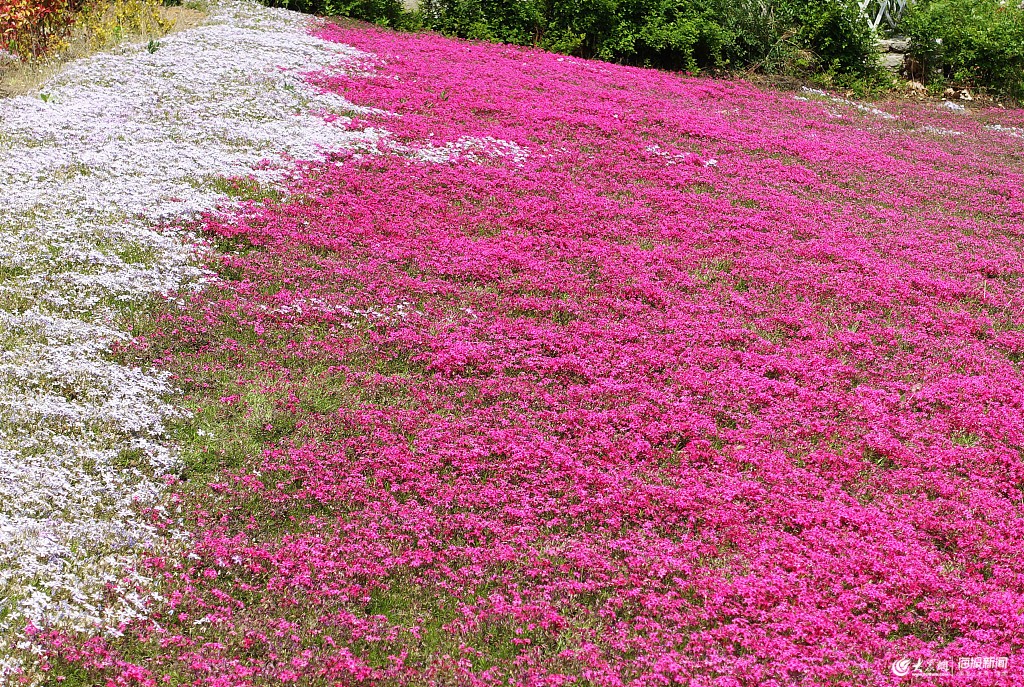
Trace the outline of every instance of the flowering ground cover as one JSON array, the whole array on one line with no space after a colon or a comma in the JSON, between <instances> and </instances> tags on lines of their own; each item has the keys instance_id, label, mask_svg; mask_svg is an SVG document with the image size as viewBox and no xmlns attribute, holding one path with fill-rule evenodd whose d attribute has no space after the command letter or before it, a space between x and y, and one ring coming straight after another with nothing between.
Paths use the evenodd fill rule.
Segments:
<instances>
[{"instance_id":1,"label":"flowering ground cover","mask_svg":"<svg viewBox=\"0 0 1024 687\"><path fill-rule=\"evenodd\" d=\"M190 532L184 542L139 558L137 573L166 600L118 628L121 637L35 623L29 629L45 670L69 683L151 684L898 685L918 679L894 674L893 661L944 674L940 685L1020 684L1024 601L1024 461L1024 313L1021 302L1024 200L1020 114L862 105L817 92L786 93L430 36L321 25L316 40L351 47L340 69L311 68L305 79L326 99L352 103L347 113L321 111L320 120L365 142L304 163L277 188L243 171L218 187L245 202L188 225L216 248L207 261L218 276L204 290L131 311L133 340L117 347L117 364L169 372L192 416L175 421L167 440L181 451L166 481L167 512L149 511L149 528Z\"/></svg>"},{"instance_id":2,"label":"flowering ground cover","mask_svg":"<svg viewBox=\"0 0 1024 687\"><path fill-rule=\"evenodd\" d=\"M139 46L77 62L36 94L0 101L0 685L25 669L25 625L113 633L128 622L145 617L156 589L137 561L169 546L184 534L178 526L156 530L146 509L163 509L164 478L180 464L166 438L166 422L178 413L164 372L123 365L110 359L110 346L127 337L125 329L156 294L181 293L200 286L210 275L198 265L196 243L175 222L239 196L227 179L245 173L258 189L289 173L288 157L315 158L320 150L372 144L373 133L345 131L323 120L324 113L354 110L349 103L306 87L297 70L330 65L354 49L309 37L304 17L228 3L218 8L208 25L181 36L167 37L155 51Z\"/></svg>"}]
</instances>

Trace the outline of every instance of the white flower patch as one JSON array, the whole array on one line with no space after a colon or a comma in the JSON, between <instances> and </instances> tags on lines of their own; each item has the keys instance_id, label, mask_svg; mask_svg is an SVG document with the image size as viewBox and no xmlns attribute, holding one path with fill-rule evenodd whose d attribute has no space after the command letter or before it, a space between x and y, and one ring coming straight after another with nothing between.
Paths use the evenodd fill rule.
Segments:
<instances>
[{"instance_id":1,"label":"white flower patch","mask_svg":"<svg viewBox=\"0 0 1024 687\"><path fill-rule=\"evenodd\" d=\"M274 309L273 312L284 314L304 315L315 314L321 315L328 314L338 315L353 319L363 319L368 322L381 322L392 323L406 319L413 310L411 301L398 301L390 311L383 311L377 307L361 308L354 308L344 305L331 303L321 298L300 298L292 301L287 305ZM347 328L352 328L352 322L346 322L341 325Z\"/></svg>"},{"instance_id":2,"label":"white flower patch","mask_svg":"<svg viewBox=\"0 0 1024 687\"><path fill-rule=\"evenodd\" d=\"M806 87L801 87L802 92L835 103L852 107L860 111L883 119L892 120L896 119L895 115L884 111L878 108L845 98L838 97L823 90ZM795 99L806 101L810 99L806 97L794 96ZM830 111L829 114L835 114Z\"/></svg>"},{"instance_id":3,"label":"white flower patch","mask_svg":"<svg viewBox=\"0 0 1024 687\"><path fill-rule=\"evenodd\" d=\"M963 132L956 130L928 125L926 125L914 130L941 136L947 136L951 137L963 135Z\"/></svg>"},{"instance_id":4,"label":"white flower patch","mask_svg":"<svg viewBox=\"0 0 1024 687\"><path fill-rule=\"evenodd\" d=\"M653 144L645 147L644 151L649 153L664 160L666 165L672 165L684 163L691 163L699 157L693 152L673 153L662 148L661 145Z\"/></svg>"},{"instance_id":5,"label":"white flower patch","mask_svg":"<svg viewBox=\"0 0 1024 687\"><path fill-rule=\"evenodd\" d=\"M1024 128L1015 127L995 124L984 125L985 130L995 131L1019 138L1024 138Z\"/></svg>"},{"instance_id":6,"label":"white flower patch","mask_svg":"<svg viewBox=\"0 0 1024 687\"><path fill-rule=\"evenodd\" d=\"M695 153L691 152L673 153L656 144L644 147L644 151L658 158L664 160L666 166L671 166L679 164L684 164L699 165L706 168L716 168L719 163L717 159L711 158L705 159Z\"/></svg>"},{"instance_id":7,"label":"white flower patch","mask_svg":"<svg viewBox=\"0 0 1024 687\"><path fill-rule=\"evenodd\" d=\"M522 164L529 156L529 151L514 142L488 136L482 137L463 136L456 141L439 146L431 144L418 148L392 146L397 151L411 153L413 158L419 161L438 164L463 160L477 163L482 159L507 159L516 164Z\"/></svg>"},{"instance_id":8,"label":"white flower patch","mask_svg":"<svg viewBox=\"0 0 1024 687\"><path fill-rule=\"evenodd\" d=\"M315 159L341 148L375 153L382 132L345 128L352 116L370 111L303 84L302 73L352 61L365 62L364 52L309 36L306 16L235 1L214 7L206 25L165 38L153 53L140 46L75 62L35 94L0 101L0 683L25 667L12 657L27 625L117 633L120 626L147 614L147 583L136 561L165 545L141 512L160 505L164 476L178 467L165 437L165 424L177 412L165 400L172 390L163 375L110 362L109 345L127 337L118 324L155 295L199 287L208 278L197 266L198 242L182 230L154 225L226 205L224 178L247 177L271 186L290 178L294 160Z\"/></svg>"}]
</instances>

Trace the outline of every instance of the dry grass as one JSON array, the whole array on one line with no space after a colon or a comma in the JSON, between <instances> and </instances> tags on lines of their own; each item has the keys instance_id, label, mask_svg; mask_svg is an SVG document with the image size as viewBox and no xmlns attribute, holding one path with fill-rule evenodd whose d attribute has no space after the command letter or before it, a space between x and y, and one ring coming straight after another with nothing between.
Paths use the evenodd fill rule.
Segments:
<instances>
[{"instance_id":1,"label":"dry grass","mask_svg":"<svg viewBox=\"0 0 1024 687\"><path fill-rule=\"evenodd\" d=\"M22 62L0 62L0 97L9 97L34 91L69 62L101 51L115 49L123 43L155 40L167 34L188 29L198 25L205 19L206 13L193 7L164 7L150 0L119 0L113 3L101 3L83 17L65 49L58 54L47 59Z\"/></svg>"}]
</instances>

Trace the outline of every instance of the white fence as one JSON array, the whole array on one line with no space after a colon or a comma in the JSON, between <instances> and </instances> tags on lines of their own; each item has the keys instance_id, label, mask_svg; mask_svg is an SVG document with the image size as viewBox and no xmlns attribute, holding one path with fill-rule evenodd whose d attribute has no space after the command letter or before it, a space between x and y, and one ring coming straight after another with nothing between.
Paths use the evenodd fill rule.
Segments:
<instances>
[{"instance_id":1,"label":"white fence","mask_svg":"<svg viewBox=\"0 0 1024 687\"><path fill-rule=\"evenodd\" d=\"M894 29L910 0L858 0L861 11L871 28L877 30L883 22Z\"/></svg>"}]
</instances>

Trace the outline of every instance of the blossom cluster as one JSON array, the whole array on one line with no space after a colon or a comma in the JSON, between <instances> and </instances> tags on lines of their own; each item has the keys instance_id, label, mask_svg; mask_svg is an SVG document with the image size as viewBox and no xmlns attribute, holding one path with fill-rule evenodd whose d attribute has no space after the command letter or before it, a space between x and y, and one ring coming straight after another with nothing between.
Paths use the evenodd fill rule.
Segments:
<instances>
[{"instance_id":1,"label":"blossom cluster","mask_svg":"<svg viewBox=\"0 0 1024 687\"><path fill-rule=\"evenodd\" d=\"M338 125L354 135L377 132L371 150L344 150L301 164L282 199L256 199L229 212L206 214L196 227L223 249L209 258L220 279L137 329L131 355L168 371L194 414L170 497L192 534L183 555L153 555L145 564L168 601L118 639L40 633L54 666L73 665L116 684L433 684L777 686L907 684L905 668L967 656L1008 657L997 669L953 671L943 684L1020 685L1024 619L1024 374L1023 252L1024 172L1013 112L954 113L927 105L860 107L838 97L766 92L743 83L706 80L425 35L325 26L316 36L356 48L338 69L309 71L310 86L366 109Z\"/></svg>"}]
</instances>

